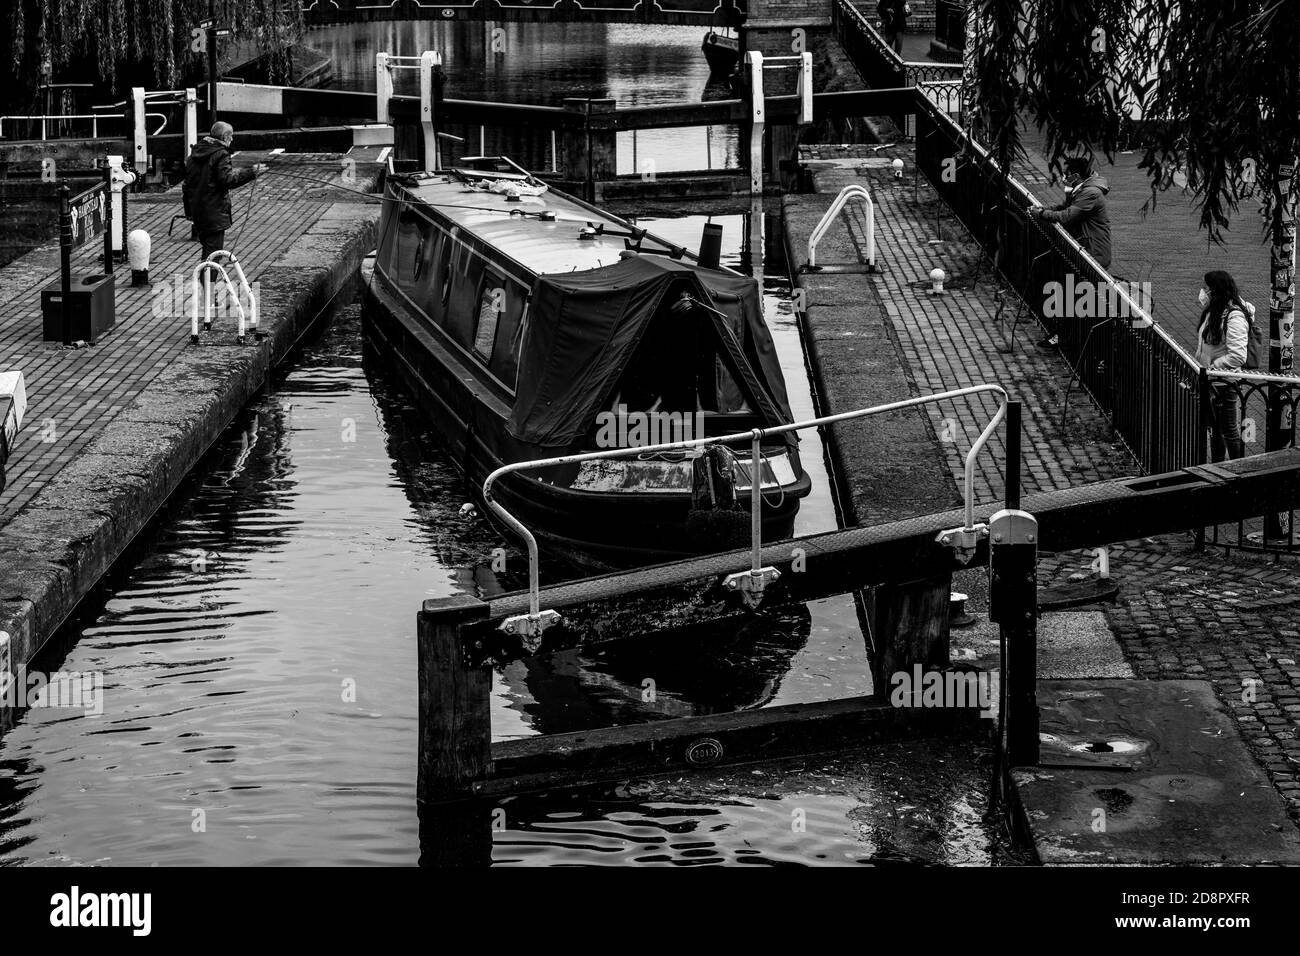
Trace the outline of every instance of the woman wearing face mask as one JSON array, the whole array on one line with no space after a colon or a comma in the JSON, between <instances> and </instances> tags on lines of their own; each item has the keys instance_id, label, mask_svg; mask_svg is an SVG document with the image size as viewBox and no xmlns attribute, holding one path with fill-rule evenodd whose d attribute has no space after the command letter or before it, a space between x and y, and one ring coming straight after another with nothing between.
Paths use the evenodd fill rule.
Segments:
<instances>
[{"instance_id":1,"label":"woman wearing face mask","mask_svg":"<svg viewBox=\"0 0 1300 956\"><path fill-rule=\"evenodd\" d=\"M1229 273L1217 270L1204 274L1204 286L1198 295L1202 310L1198 334L1197 358L1205 368L1216 370L1236 370L1245 367L1251 325L1255 311L1254 306L1242 298L1235 281ZM1239 458L1244 457L1244 444L1240 432L1241 414L1240 395L1233 384L1211 379L1211 454L1213 462Z\"/></svg>"}]
</instances>

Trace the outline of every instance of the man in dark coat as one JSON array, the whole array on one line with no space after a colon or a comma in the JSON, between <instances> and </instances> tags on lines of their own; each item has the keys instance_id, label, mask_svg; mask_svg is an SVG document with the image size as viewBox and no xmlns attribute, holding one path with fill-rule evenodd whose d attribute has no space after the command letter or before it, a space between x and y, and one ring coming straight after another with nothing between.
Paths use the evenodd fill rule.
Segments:
<instances>
[{"instance_id":1,"label":"man in dark coat","mask_svg":"<svg viewBox=\"0 0 1300 956\"><path fill-rule=\"evenodd\" d=\"M1090 160L1084 158L1070 158L1065 162L1067 194L1066 201L1050 209L1039 206L1032 206L1028 212L1040 221L1060 223L1088 254L1105 270L1109 270L1112 259L1112 240L1106 197L1109 191L1108 181L1093 170ZM1039 344L1054 347L1059 344L1058 336L1054 332Z\"/></svg>"},{"instance_id":2,"label":"man in dark coat","mask_svg":"<svg viewBox=\"0 0 1300 956\"><path fill-rule=\"evenodd\" d=\"M1106 199L1109 188L1108 181L1092 170L1090 162L1084 158L1073 158L1066 161L1066 184L1069 190L1066 201L1050 209L1033 207L1031 212L1043 221L1060 223L1103 269L1109 269L1112 257L1112 239Z\"/></svg>"},{"instance_id":3,"label":"man in dark coat","mask_svg":"<svg viewBox=\"0 0 1300 956\"><path fill-rule=\"evenodd\" d=\"M881 0L877 5L877 11L880 18L885 38L896 54L902 55L902 34L906 31L907 17L910 12L910 6L903 0Z\"/></svg>"},{"instance_id":4,"label":"man in dark coat","mask_svg":"<svg viewBox=\"0 0 1300 956\"><path fill-rule=\"evenodd\" d=\"M229 150L235 132L230 124L218 121L193 149L186 162L186 175L183 187L183 199L185 212L194 224L194 232L202 243L202 253L205 260L212 252L225 248L225 232L232 224L232 211L229 191L252 181L267 168L264 164L256 164L251 168L234 170Z\"/></svg>"}]
</instances>

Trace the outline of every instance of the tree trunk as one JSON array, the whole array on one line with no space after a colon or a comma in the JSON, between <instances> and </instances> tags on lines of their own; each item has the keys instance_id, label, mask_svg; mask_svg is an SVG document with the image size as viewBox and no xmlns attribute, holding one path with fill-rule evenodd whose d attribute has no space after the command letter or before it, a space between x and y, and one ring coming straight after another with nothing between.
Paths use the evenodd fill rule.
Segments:
<instances>
[{"instance_id":1,"label":"tree trunk","mask_svg":"<svg viewBox=\"0 0 1300 956\"><path fill-rule=\"evenodd\" d=\"M1280 167L1271 234L1269 373L1274 374L1289 374L1294 368L1294 340L1297 204L1293 186L1295 168L1294 164ZM1291 407L1285 390L1279 386L1270 386L1267 418L1266 451L1280 450L1291 445L1293 425ZM1266 518L1265 536L1269 539L1283 539L1291 529L1285 513L1272 510Z\"/></svg>"}]
</instances>

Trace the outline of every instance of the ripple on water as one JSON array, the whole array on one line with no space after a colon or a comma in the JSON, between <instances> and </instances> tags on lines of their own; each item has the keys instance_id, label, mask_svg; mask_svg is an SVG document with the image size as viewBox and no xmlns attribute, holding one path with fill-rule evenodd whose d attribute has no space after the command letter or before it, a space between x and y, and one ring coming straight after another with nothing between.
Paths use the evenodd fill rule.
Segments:
<instances>
[{"instance_id":1,"label":"ripple on water","mask_svg":"<svg viewBox=\"0 0 1300 956\"><path fill-rule=\"evenodd\" d=\"M381 369L361 361L360 310L350 306L302 354L294 369L228 431L132 568L111 589L55 668L104 673L103 715L33 708L0 741L0 863L110 865L413 864L423 852L415 799L417 700L415 613L419 599L461 590L457 569L479 567L504 542L484 519L458 513L468 493L434 434ZM496 864L782 865L791 863L986 862L991 852L970 751L916 748L844 763L821 761L804 769L744 770L503 801L489 827L487 853ZM655 657L655 649L606 649L507 667L494 675L492 720L497 737L803 700L864 692L869 675L851 602L778 613L715 645ZM640 707L642 680L651 664L664 677L659 711ZM514 549L499 586L519 588L525 564ZM425 839L437 839L436 821L425 820Z\"/></svg>"}]
</instances>

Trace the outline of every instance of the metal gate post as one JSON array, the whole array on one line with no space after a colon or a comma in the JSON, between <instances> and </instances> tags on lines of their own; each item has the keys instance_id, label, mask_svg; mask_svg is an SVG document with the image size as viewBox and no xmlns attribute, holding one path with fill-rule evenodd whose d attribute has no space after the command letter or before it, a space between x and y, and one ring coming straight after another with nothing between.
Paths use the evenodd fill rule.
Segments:
<instances>
[{"instance_id":1,"label":"metal gate post","mask_svg":"<svg viewBox=\"0 0 1300 956\"><path fill-rule=\"evenodd\" d=\"M134 87L131 91L131 104L133 153L132 160L137 171L142 175L148 170L149 156L147 138L145 89L141 87Z\"/></svg>"},{"instance_id":2,"label":"metal gate post","mask_svg":"<svg viewBox=\"0 0 1300 956\"><path fill-rule=\"evenodd\" d=\"M197 143L198 139L197 98L196 88L185 88L183 95L184 111L184 130L185 142L183 158L188 158L190 152Z\"/></svg>"},{"instance_id":3,"label":"metal gate post","mask_svg":"<svg viewBox=\"0 0 1300 956\"><path fill-rule=\"evenodd\" d=\"M73 233L72 217L70 209L71 191L65 179L59 187L59 225L61 272L61 310L63 341L64 346L72 346L71 317L71 256Z\"/></svg>"},{"instance_id":4,"label":"metal gate post","mask_svg":"<svg viewBox=\"0 0 1300 956\"><path fill-rule=\"evenodd\" d=\"M765 97L763 79L763 54L756 51L750 51L745 54L745 62L749 70L749 92L751 105L749 154L750 160L751 192L761 195L763 190L763 135L765 124Z\"/></svg>"},{"instance_id":5,"label":"metal gate post","mask_svg":"<svg viewBox=\"0 0 1300 956\"><path fill-rule=\"evenodd\" d=\"M390 124L389 108L391 98L393 94L393 81L389 66L389 54L381 52L376 54L375 78L376 114L378 124Z\"/></svg>"},{"instance_id":6,"label":"metal gate post","mask_svg":"<svg viewBox=\"0 0 1300 956\"><path fill-rule=\"evenodd\" d=\"M1031 514L1019 509L1003 509L990 518L990 620L998 624L1005 653L1005 672L1002 677L1006 690L1007 759L1010 766L1033 766L1039 762L1039 720L1036 699L1037 619L1038 615L1036 572L1038 531L1037 521Z\"/></svg>"},{"instance_id":7,"label":"metal gate post","mask_svg":"<svg viewBox=\"0 0 1300 956\"><path fill-rule=\"evenodd\" d=\"M435 172L441 169L436 132L435 97L436 78L434 73L441 65L441 55L433 51L423 51L420 57L420 79L421 123L424 141L424 172Z\"/></svg>"}]
</instances>

